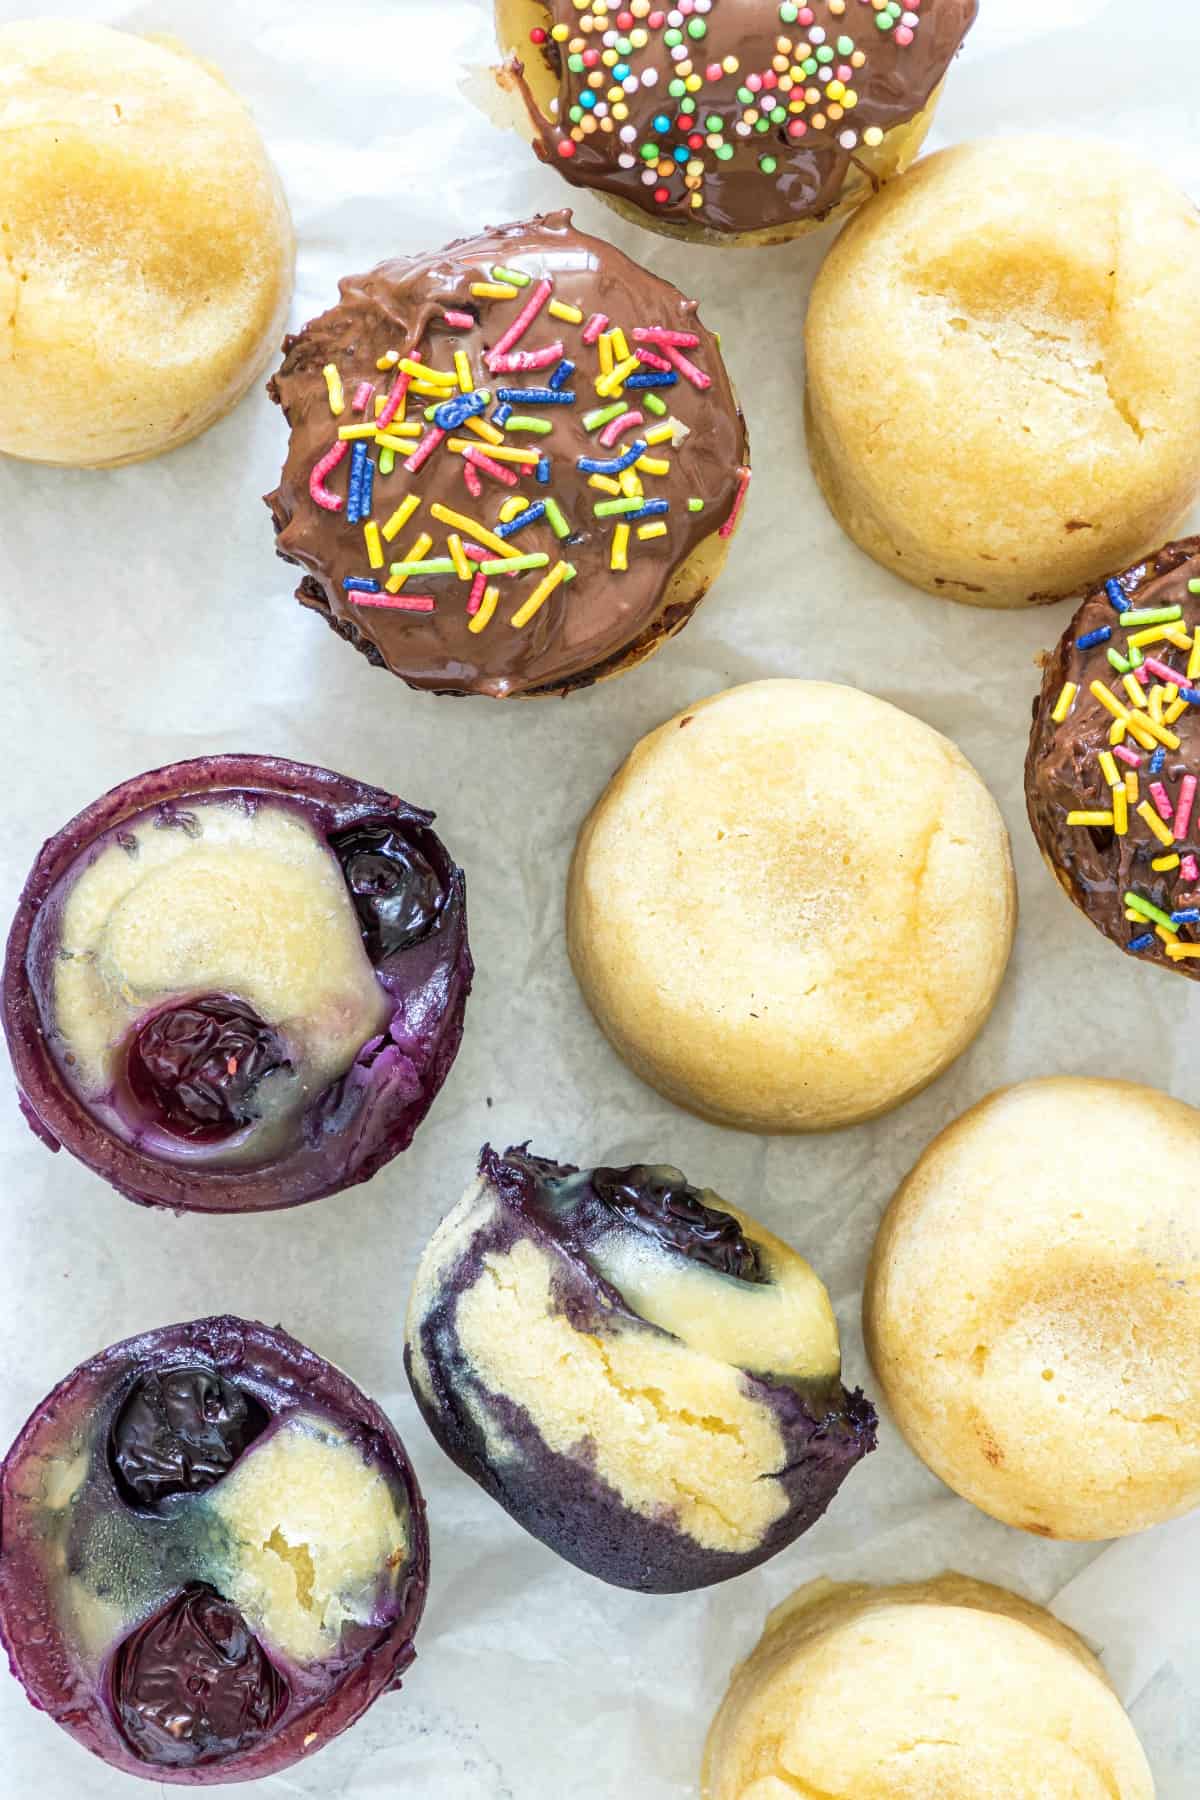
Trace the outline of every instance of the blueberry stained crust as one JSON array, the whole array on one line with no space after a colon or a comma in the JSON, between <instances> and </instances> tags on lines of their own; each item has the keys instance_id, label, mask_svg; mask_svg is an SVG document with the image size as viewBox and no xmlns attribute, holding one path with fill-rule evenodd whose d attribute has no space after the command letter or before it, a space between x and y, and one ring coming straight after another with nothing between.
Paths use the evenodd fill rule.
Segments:
<instances>
[{"instance_id":1,"label":"blueberry stained crust","mask_svg":"<svg viewBox=\"0 0 1200 1800\"><path fill-rule=\"evenodd\" d=\"M63 1145L135 1201L183 1210L244 1211L299 1204L365 1180L409 1143L457 1055L471 978L463 877L432 828L432 816L381 790L313 766L260 756L222 756L169 766L132 779L95 802L46 844L29 878L9 937L4 990L5 1024L23 1108L33 1130L54 1149Z\"/></svg>"},{"instance_id":2,"label":"blueberry stained crust","mask_svg":"<svg viewBox=\"0 0 1200 1800\"><path fill-rule=\"evenodd\" d=\"M280 1331L227 1316L156 1330L112 1347L75 1369L35 1411L0 1468L0 1639L32 1702L113 1767L160 1782L195 1783L242 1780L279 1771L330 1741L400 1680L411 1662L428 1580L428 1541L423 1501L403 1447L388 1419L345 1376Z\"/></svg>"}]
</instances>

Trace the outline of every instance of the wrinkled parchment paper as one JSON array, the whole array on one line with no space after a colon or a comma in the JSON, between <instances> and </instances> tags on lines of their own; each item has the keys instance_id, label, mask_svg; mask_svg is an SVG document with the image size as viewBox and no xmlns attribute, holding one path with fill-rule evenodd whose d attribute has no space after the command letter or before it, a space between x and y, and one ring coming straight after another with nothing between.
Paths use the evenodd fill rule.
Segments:
<instances>
[{"instance_id":1,"label":"wrinkled parchment paper","mask_svg":"<svg viewBox=\"0 0 1200 1800\"><path fill-rule=\"evenodd\" d=\"M563 702L500 705L419 697L370 667L296 606L259 497L274 484L284 448L283 423L259 387L227 422L166 460L109 474L0 465L0 679L5 777L0 892L6 917L40 840L106 787L145 767L214 750L257 750L325 762L430 806L466 873L479 975L462 1055L413 1149L364 1188L287 1215L175 1220L134 1209L63 1154L53 1158L28 1134L0 1080L5 1223L0 1247L0 1439L7 1443L35 1402L82 1357L139 1329L223 1309L282 1323L378 1396L404 1432L431 1507L435 1578L416 1665L403 1690L312 1763L261 1784L263 1800L299 1795L366 1800L690 1800L709 1715L770 1606L811 1576L914 1579L951 1565L1051 1604L1099 1648L1147 1743L1163 1800L1195 1800L1200 1774L1200 1516L1110 1548L1049 1545L1002 1527L954 1497L920 1466L885 1419L881 1451L853 1475L827 1520L765 1569L705 1595L650 1600L603 1588L531 1541L445 1460L418 1420L400 1369L408 1282L428 1231L465 1185L485 1137L582 1162L670 1159L759 1215L808 1253L828 1282L842 1322L848 1379L867 1382L857 1305L872 1233L897 1182L935 1131L999 1084L1044 1073L1122 1073L1199 1102L1200 989L1123 961L1059 896L1035 852L1022 811L1021 770L1037 654L1063 629L1064 607L1018 616L966 610L904 588L845 542L815 492L803 450L801 316L828 235L771 251L728 253L667 244L581 195L576 216L702 298L706 320L720 331L752 425L757 479L726 575L683 636L641 671ZM999 797L1015 841L1023 915L1010 975L989 1027L947 1076L891 1118L810 1141L747 1137L695 1121L642 1087L605 1046L574 989L560 929L566 862L579 819L636 738L697 696L770 674L864 684L957 740ZM76 11L137 31L174 34L220 65L251 103L285 177L300 237L296 323L332 303L338 276L563 202L569 190L463 99L458 84L492 52L488 0L75 1ZM1136 14L1110 0L983 0L983 16L950 80L934 142L1034 128L1092 132L1143 145L1200 197L1196 91L1200 14L1189 0L1152 0ZM16 1683L0 1676L0 1796L103 1800L134 1791L28 1708ZM30 13L37 0L0 0L0 20Z\"/></svg>"}]
</instances>

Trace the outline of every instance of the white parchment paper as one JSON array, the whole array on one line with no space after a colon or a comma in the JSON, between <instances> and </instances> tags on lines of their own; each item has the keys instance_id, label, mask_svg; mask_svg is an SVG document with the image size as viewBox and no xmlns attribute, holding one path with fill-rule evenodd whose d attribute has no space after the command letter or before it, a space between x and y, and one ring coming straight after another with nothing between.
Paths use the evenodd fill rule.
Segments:
<instances>
[{"instance_id":1,"label":"white parchment paper","mask_svg":"<svg viewBox=\"0 0 1200 1800\"><path fill-rule=\"evenodd\" d=\"M417 1663L403 1690L310 1764L262 1783L262 1795L446 1800L689 1800L710 1713L771 1605L811 1576L915 1578L953 1566L1052 1604L1100 1649L1146 1740L1163 1800L1195 1800L1200 1775L1200 1517L1110 1548L1054 1546L1001 1527L954 1497L917 1463L885 1419L881 1451L854 1474L826 1520L764 1570L704 1595L650 1600L607 1589L555 1560L452 1468L424 1431L402 1379L401 1326L410 1277L428 1231L465 1185L485 1137L585 1163L670 1159L756 1213L810 1255L836 1297L849 1380L867 1382L857 1306L873 1230L898 1180L936 1130L1000 1083L1045 1073L1122 1073L1199 1102L1200 989L1122 960L1056 893L1023 818L1021 770L1038 651L1058 637L1066 608L1015 616L962 609L904 588L845 542L817 496L803 453L801 317L828 236L748 255L667 244L580 195L576 216L697 295L723 343L751 422L757 479L726 575L683 636L641 671L563 702L499 705L419 697L370 667L290 599L294 573L276 560L262 494L274 485L284 448L283 422L260 389L209 436L161 461L111 474L0 464L0 699L5 772L0 897L6 917L41 839L110 784L167 760L228 748L322 761L436 808L446 841L466 868L478 975L462 1055L413 1149L367 1187L288 1215L177 1220L136 1210L63 1154L53 1158L28 1134L0 1080L4 1220L0 1248L0 1441L77 1360L134 1331L222 1309L281 1322L380 1398L405 1434L431 1509L435 1575ZM696 697L767 674L807 676L866 685L956 739L998 795L1015 842L1023 916L1007 987L984 1035L943 1080L890 1118L819 1140L756 1139L702 1124L657 1099L608 1051L580 1001L566 963L560 926L566 861L580 817L638 736ZM338 276L563 202L569 190L461 97L462 72L492 52L487 0L74 1L76 11L137 31L173 33L219 64L252 104L287 184L301 241L296 323L333 302ZM1024 129L1093 132L1143 147L1200 198L1200 11L1188 0L983 0L983 16L949 82L934 143ZM0 1677L0 1796L100 1800L134 1791L28 1708L16 1682ZM36 11L38 0L0 0L0 21Z\"/></svg>"}]
</instances>

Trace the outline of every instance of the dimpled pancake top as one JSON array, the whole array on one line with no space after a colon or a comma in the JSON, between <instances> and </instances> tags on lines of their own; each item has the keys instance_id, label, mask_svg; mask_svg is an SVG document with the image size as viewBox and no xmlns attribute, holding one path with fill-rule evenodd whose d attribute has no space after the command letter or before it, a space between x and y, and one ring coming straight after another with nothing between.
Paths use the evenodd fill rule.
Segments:
<instances>
[{"instance_id":1,"label":"dimpled pancake top","mask_svg":"<svg viewBox=\"0 0 1200 1800\"><path fill-rule=\"evenodd\" d=\"M770 1615L762 1642L737 1670L708 1737L702 1781L702 1800L944 1800L1154 1800L1154 1783L1144 1752L1100 1665L1075 1634L1049 1614L1009 1592L955 1574L920 1583L877 1588L819 1580L803 1588Z\"/></svg>"},{"instance_id":2,"label":"dimpled pancake top","mask_svg":"<svg viewBox=\"0 0 1200 1800\"><path fill-rule=\"evenodd\" d=\"M906 580L936 595L979 606L1018 607L1077 595L1168 539L1200 492L1200 358L1200 217L1193 202L1123 144L1033 137L964 144L925 159L863 208L839 238L815 282L805 331L810 454L817 479L840 525L868 554Z\"/></svg>"},{"instance_id":3,"label":"dimpled pancake top","mask_svg":"<svg viewBox=\"0 0 1200 1800\"><path fill-rule=\"evenodd\" d=\"M1026 768L1027 811L1039 845L1067 894L1099 930L1128 953L1200 979L1200 682L1200 538L1177 542L1093 591L1077 613L1048 663L1035 711Z\"/></svg>"},{"instance_id":4,"label":"dimpled pancake top","mask_svg":"<svg viewBox=\"0 0 1200 1800\"><path fill-rule=\"evenodd\" d=\"M229 411L259 373L284 329L295 255L292 228L280 185L248 110L214 71L182 50L77 19L0 25L0 453L47 463L100 467L150 457L192 438Z\"/></svg>"},{"instance_id":5,"label":"dimpled pancake top","mask_svg":"<svg viewBox=\"0 0 1200 1800\"><path fill-rule=\"evenodd\" d=\"M406 1368L423 1415L444 1450L523 1526L577 1566L602 1580L644 1592L682 1592L730 1579L787 1547L825 1511L854 1465L874 1448L876 1419L871 1403L842 1387L837 1324L824 1286L798 1253L710 1190L697 1189L667 1164L581 1170L515 1149L501 1155L485 1147L478 1180L434 1234L417 1271L406 1330Z\"/></svg>"},{"instance_id":6,"label":"dimpled pancake top","mask_svg":"<svg viewBox=\"0 0 1200 1800\"><path fill-rule=\"evenodd\" d=\"M1200 1494L1200 1112L1155 1090L1123 1082L1067 1078L1032 1082L992 1095L932 1142L890 1205L874 1251L863 1307L868 1349L897 1423L918 1455L954 1490L1005 1523L1054 1538L1100 1539L1129 1534L1191 1510Z\"/></svg>"},{"instance_id":7,"label":"dimpled pancake top","mask_svg":"<svg viewBox=\"0 0 1200 1800\"><path fill-rule=\"evenodd\" d=\"M280 486L270 499L281 556L308 569L297 595L368 656L419 689L500 696L565 691L637 662L683 624L721 565L749 480L747 435L714 338L699 322L695 303L606 244L576 232L566 213L500 229L341 283L341 303L287 342L285 363L271 385L293 432Z\"/></svg>"},{"instance_id":8,"label":"dimpled pancake top","mask_svg":"<svg viewBox=\"0 0 1200 1800\"><path fill-rule=\"evenodd\" d=\"M424 1504L402 1443L383 1413L349 1379L281 1331L228 1316L157 1329L107 1349L73 1371L36 1410L0 1466L4 1535L0 1571L0 1638L31 1700L90 1751L118 1769L157 1782L197 1783L246 1780L285 1768L353 1723L410 1665L429 1574Z\"/></svg>"},{"instance_id":9,"label":"dimpled pancake top","mask_svg":"<svg viewBox=\"0 0 1200 1800\"><path fill-rule=\"evenodd\" d=\"M677 8L657 7L648 0L500 0L499 18L525 24L525 61L540 59L559 91L549 118L531 93L532 67L520 82L540 155L575 185L602 189L650 216L646 221L734 236L821 218L834 208L858 170L874 175L874 162L891 133L923 113L974 19L977 0L814 0L812 6L777 0L681 0Z\"/></svg>"},{"instance_id":10,"label":"dimpled pancake top","mask_svg":"<svg viewBox=\"0 0 1200 1800\"><path fill-rule=\"evenodd\" d=\"M636 1072L669 1098L719 1122L757 1131L805 1131L843 1126L885 1112L930 1082L971 1042L991 1011L1008 961L1017 899L1006 830L993 798L957 748L912 716L857 690L814 682L777 680L739 687L692 706L641 742L602 795L578 838L568 894L568 942L575 973L601 1026Z\"/></svg>"}]
</instances>

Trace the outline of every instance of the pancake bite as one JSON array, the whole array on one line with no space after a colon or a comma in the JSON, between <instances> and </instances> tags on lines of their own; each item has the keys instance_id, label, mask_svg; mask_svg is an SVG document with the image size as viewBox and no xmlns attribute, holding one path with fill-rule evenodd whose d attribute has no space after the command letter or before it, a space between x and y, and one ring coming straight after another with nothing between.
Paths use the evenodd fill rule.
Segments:
<instances>
[{"instance_id":1,"label":"pancake bite","mask_svg":"<svg viewBox=\"0 0 1200 1800\"><path fill-rule=\"evenodd\" d=\"M1200 537L1172 544L1096 588L1079 609L1046 666L1025 764L1029 820L1045 859L1067 895L1096 928L1128 954L1200 979L1200 809L1196 804L1200 757Z\"/></svg>"},{"instance_id":2,"label":"pancake bite","mask_svg":"<svg viewBox=\"0 0 1200 1800\"><path fill-rule=\"evenodd\" d=\"M817 1579L773 1611L757 1649L737 1670L710 1732L704 1759L701 1800L788 1800L788 1796L845 1796L854 1800L1154 1800L1155 1786L1144 1751L1101 1666L1077 1635L1050 1614L1005 1590L953 1573L929 1581L881 1588Z\"/></svg>"},{"instance_id":3,"label":"pancake bite","mask_svg":"<svg viewBox=\"0 0 1200 1800\"><path fill-rule=\"evenodd\" d=\"M683 627L724 563L750 481L747 434L714 336L701 324L695 303L605 243L577 232L565 212L488 232L342 282L340 303L285 343L285 361L270 386L292 430L280 487L269 498L280 556L307 570L296 595L368 658L420 690L498 697L561 694L633 667Z\"/></svg>"},{"instance_id":4,"label":"pancake bite","mask_svg":"<svg viewBox=\"0 0 1200 1800\"><path fill-rule=\"evenodd\" d=\"M651 0L496 0L498 37L509 59L499 78L519 99L518 123L539 157L577 187L592 188L626 217L665 234L708 243L740 246L784 241L852 208L913 160L931 124L941 81L976 16L977 0L871 0L812 0L679 0L677 7L656 7Z\"/></svg>"},{"instance_id":5,"label":"pancake bite","mask_svg":"<svg viewBox=\"0 0 1200 1800\"><path fill-rule=\"evenodd\" d=\"M926 159L861 211L834 246L815 282L806 327L808 442L814 474L839 525L867 554L905 580L935 595L981 607L1015 608L1076 596L1167 539L1200 495L1200 366L1191 349L1200 331L1200 217L1192 201L1122 144L1034 137L997 139L958 146Z\"/></svg>"},{"instance_id":6,"label":"pancake bite","mask_svg":"<svg viewBox=\"0 0 1200 1800\"><path fill-rule=\"evenodd\" d=\"M273 1774L312 1754L358 1719L410 1667L428 1580L428 1541L423 1501L402 1443L385 1415L345 1376L282 1332L228 1316L155 1330L112 1347L75 1369L34 1412L0 1467L0 1639L32 1703L113 1768L160 1783L228 1783Z\"/></svg>"},{"instance_id":7,"label":"pancake bite","mask_svg":"<svg viewBox=\"0 0 1200 1800\"><path fill-rule=\"evenodd\" d=\"M778 680L748 684L695 704L640 741L581 827L566 897L568 948L577 978L597 1021L632 1069L667 1098L721 1124L758 1132L816 1131L857 1123L893 1108L931 1082L969 1045L988 1018L1004 975L1015 929L1016 892L1007 831L989 791L956 747L914 717L857 690L817 682Z\"/></svg>"},{"instance_id":8,"label":"pancake bite","mask_svg":"<svg viewBox=\"0 0 1200 1800\"><path fill-rule=\"evenodd\" d=\"M78 19L26 20L0 26L0 221L0 454L51 464L100 468L149 458L187 442L229 412L265 367L284 327L293 278L294 238L283 190L250 113L213 68L173 42L153 41Z\"/></svg>"},{"instance_id":9,"label":"pancake bite","mask_svg":"<svg viewBox=\"0 0 1200 1800\"><path fill-rule=\"evenodd\" d=\"M387 793L320 768L269 757L232 755L175 764L126 781L86 809L45 845L26 884L10 935L4 979L4 1021L23 1110L32 1129L53 1149L64 1146L131 1200L180 1210L249 1211L299 1204L363 1181L408 1145L455 1060L473 969L467 940L463 876L432 829L432 817Z\"/></svg>"},{"instance_id":10,"label":"pancake bite","mask_svg":"<svg viewBox=\"0 0 1200 1800\"><path fill-rule=\"evenodd\" d=\"M434 1234L419 1267L409 1308L404 1362L420 1409L443 1450L530 1532L580 1569L614 1585L650 1593L683 1592L720 1582L758 1565L795 1540L825 1511L848 1473L875 1445L876 1414L867 1399L842 1387L838 1328L825 1288L804 1259L740 1210L667 1165L581 1170L512 1148L502 1156L485 1147L476 1181Z\"/></svg>"},{"instance_id":11,"label":"pancake bite","mask_svg":"<svg viewBox=\"0 0 1200 1800\"><path fill-rule=\"evenodd\" d=\"M1007 1524L1048 1537L1091 1541L1129 1535L1200 1505L1200 1208L1195 1177L1200 1155L1200 1112L1153 1089L1119 1081L1067 1078L1031 1082L991 1095L929 1145L889 1206L875 1247L863 1302L868 1351L897 1424L916 1453L957 1493ZM1114 1154L1115 1134L1145 1155Z\"/></svg>"}]
</instances>

